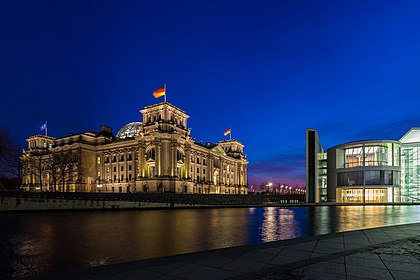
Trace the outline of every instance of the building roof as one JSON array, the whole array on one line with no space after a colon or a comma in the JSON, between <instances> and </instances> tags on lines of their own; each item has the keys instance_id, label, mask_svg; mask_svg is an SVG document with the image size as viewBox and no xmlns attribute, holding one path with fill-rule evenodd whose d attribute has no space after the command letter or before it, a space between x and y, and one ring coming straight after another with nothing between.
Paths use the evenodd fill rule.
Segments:
<instances>
[{"instance_id":1,"label":"building roof","mask_svg":"<svg viewBox=\"0 0 420 280\"><path fill-rule=\"evenodd\" d=\"M44 138L52 140L56 139L54 137L38 134L36 135L35 135L28 137L28 139L35 138L39 138L37 137L41 138Z\"/></svg>"},{"instance_id":2,"label":"building roof","mask_svg":"<svg viewBox=\"0 0 420 280\"><path fill-rule=\"evenodd\" d=\"M329 148L328 150L332 149L341 148L350 148L362 145L376 144L383 143L401 143L397 140L378 139L375 139L371 140L361 140L348 142L337 145L334 146Z\"/></svg>"},{"instance_id":3,"label":"building roof","mask_svg":"<svg viewBox=\"0 0 420 280\"><path fill-rule=\"evenodd\" d=\"M180 111L185 114L187 113L183 110L179 108L168 102L160 102L162 103L152 104L154 105L145 106L144 109L147 109L160 106L163 105L168 105L174 108L179 111Z\"/></svg>"},{"instance_id":4,"label":"building roof","mask_svg":"<svg viewBox=\"0 0 420 280\"><path fill-rule=\"evenodd\" d=\"M401 143L409 143L420 142L420 128L418 127L413 127L415 128L411 128L400 140Z\"/></svg>"},{"instance_id":5,"label":"building roof","mask_svg":"<svg viewBox=\"0 0 420 280\"><path fill-rule=\"evenodd\" d=\"M140 122L131 122L122 127L118 132L116 136L119 139L131 138L139 135L141 131L141 127L142 123Z\"/></svg>"},{"instance_id":6,"label":"building roof","mask_svg":"<svg viewBox=\"0 0 420 280\"><path fill-rule=\"evenodd\" d=\"M235 139L232 139L228 140L222 140L217 143L230 143L235 142L243 146L244 146L243 143Z\"/></svg>"}]
</instances>

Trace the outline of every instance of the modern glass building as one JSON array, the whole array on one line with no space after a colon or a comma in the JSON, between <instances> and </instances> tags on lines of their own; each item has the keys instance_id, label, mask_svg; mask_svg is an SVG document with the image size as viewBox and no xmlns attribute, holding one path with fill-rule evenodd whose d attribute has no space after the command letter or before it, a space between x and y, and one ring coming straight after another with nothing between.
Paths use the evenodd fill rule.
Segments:
<instances>
[{"instance_id":1,"label":"modern glass building","mask_svg":"<svg viewBox=\"0 0 420 280\"><path fill-rule=\"evenodd\" d=\"M355 203L382 203L415 202L420 201L420 128L412 128L399 140L370 140L345 143L330 148L324 152L316 130L307 128L306 136L307 202L312 203L332 202Z\"/></svg>"}]
</instances>

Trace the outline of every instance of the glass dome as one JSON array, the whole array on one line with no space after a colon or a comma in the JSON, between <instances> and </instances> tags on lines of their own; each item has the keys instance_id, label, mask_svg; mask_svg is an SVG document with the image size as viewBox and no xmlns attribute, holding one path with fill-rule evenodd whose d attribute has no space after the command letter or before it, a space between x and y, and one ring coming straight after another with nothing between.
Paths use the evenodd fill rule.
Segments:
<instances>
[{"instance_id":1,"label":"glass dome","mask_svg":"<svg viewBox=\"0 0 420 280\"><path fill-rule=\"evenodd\" d=\"M122 127L118 132L116 136L119 139L131 138L139 135L141 130L141 127L142 123L140 122L132 122Z\"/></svg>"}]
</instances>

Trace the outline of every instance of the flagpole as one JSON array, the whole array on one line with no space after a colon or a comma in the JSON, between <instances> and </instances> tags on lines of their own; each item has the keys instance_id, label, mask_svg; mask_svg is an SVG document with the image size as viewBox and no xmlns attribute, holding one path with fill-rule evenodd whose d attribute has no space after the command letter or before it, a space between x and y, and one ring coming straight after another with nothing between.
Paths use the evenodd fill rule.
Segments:
<instances>
[{"instance_id":1,"label":"flagpole","mask_svg":"<svg viewBox=\"0 0 420 280\"><path fill-rule=\"evenodd\" d=\"M230 134L230 140L232 140L232 135L231 128L230 126L230 131L229 136Z\"/></svg>"},{"instance_id":2,"label":"flagpole","mask_svg":"<svg viewBox=\"0 0 420 280\"><path fill-rule=\"evenodd\" d=\"M45 122L46 126L45 131L45 136L48 136L48 128L47 121Z\"/></svg>"},{"instance_id":3,"label":"flagpole","mask_svg":"<svg viewBox=\"0 0 420 280\"><path fill-rule=\"evenodd\" d=\"M164 91L165 93L164 98L164 102L166 102L166 84L164 84Z\"/></svg>"}]
</instances>

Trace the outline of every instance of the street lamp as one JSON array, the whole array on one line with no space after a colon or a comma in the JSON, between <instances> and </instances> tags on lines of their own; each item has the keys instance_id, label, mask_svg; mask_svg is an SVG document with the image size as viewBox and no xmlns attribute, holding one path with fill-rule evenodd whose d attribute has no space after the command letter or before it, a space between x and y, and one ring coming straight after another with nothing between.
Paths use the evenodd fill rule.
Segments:
<instances>
[{"instance_id":1,"label":"street lamp","mask_svg":"<svg viewBox=\"0 0 420 280\"><path fill-rule=\"evenodd\" d=\"M272 182L268 182L267 186L266 184L267 190L268 191L266 192L271 193L272 189L271 191L272 184L273 186Z\"/></svg>"}]
</instances>

